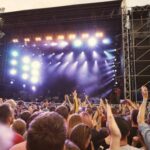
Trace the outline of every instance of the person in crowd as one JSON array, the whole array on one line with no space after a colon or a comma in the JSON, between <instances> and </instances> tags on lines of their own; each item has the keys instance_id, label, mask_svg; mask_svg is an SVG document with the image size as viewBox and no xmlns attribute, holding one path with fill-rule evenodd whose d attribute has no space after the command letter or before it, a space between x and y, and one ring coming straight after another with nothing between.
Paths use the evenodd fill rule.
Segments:
<instances>
[{"instance_id":1,"label":"person in crowd","mask_svg":"<svg viewBox=\"0 0 150 150\"><path fill-rule=\"evenodd\" d=\"M0 106L0 123L8 127L10 127L12 125L14 118L13 109L7 104L3 104L1 105ZM12 145L14 145L20 143L24 141L23 137L19 134L15 132L13 132Z\"/></svg>"},{"instance_id":2,"label":"person in crowd","mask_svg":"<svg viewBox=\"0 0 150 150\"><path fill-rule=\"evenodd\" d=\"M63 105L61 105L57 107L55 111L62 116L65 120L66 121L67 121L69 113L67 107Z\"/></svg>"},{"instance_id":3,"label":"person in crowd","mask_svg":"<svg viewBox=\"0 0 150 150\"><path fill-rule=\"evenodd\" d=\"M24 120L20 119L16 119L13 123L12 125L12 129L17 133L23 136L26 130L26 122Z\"/></svg>"},{"instance_id":4,"label":"person in crowd","mask_svg":"<svg viewBox=\"0 0 150 150\"><path fill-rule=\"evenodd\" d=\"M50 150L48 149L57 150L63 150L66 138L66 128L63 117L61 117L58 113L54 112L45 112L36 117L30 124L28 129L27 138L27 150Z\"/></svg>"},{"instance_id":5,"label":"person in crowd","mask_svg":"<svg viewBox=\"0 0 150 150\"><path fill-rule=\"evenodd\" d=\"M130 119L131 123L130 133L128 137L128 141L129 145L133 145L132 144L133 137L138 135L138 126L137 119L138 111L139 110L136 109L132 110L131 115L131 119L130 117L131 121Z\"/></svg>"},{"instance_id":6,"label":"person in crowd","mask_svg":"<svg viewBox=\"0 0 150 150\"><path fill-rule=\"evenodd\" d=\"M130 132L130 126L127 120L126 120L122 117L115 117L115 120L119 128L121 133L120 148L122 150L126 150L130 149L134 150L138 150L138 148L136 148L132 146L131 147L128 143L128 139L127 139Z\"/></svg>"},{"instance_id":7,"label":"person in crowd","mask_svg":"<svg viewBox=\"0 0 150 150\"><path fill-rule=\"evenodd\" d=\"M86 125L82 123L81 123L77 125L72 129L70 136L70 140L77 145L80 149L81 150L87 150L89 145L90 145L91 141L91 135L92 137L91 133L91 129Z\"/></svg>"},{"instance_id":8,"label":"person in crowd","mask_svg":"<svg viewBox=\"0 0 150 150\"><path fill-rule=\"evenodd\" d=\"M144 139L146 145L148 149L149 150L150 150L150 127L145 121L146 108L149 96L148 94L148 90L146 86L142 86L141 88L141 92L143 99L143 101L139 109L138 118L137 117L139 131L140 131Z\"/></svg>"},{"instance_id":9,"label":"person in crowd","mask_svg":"<svg viewBox=\"0 0 150 150\"><path fill-rule=\"evenodd\" d=\"M68 126L67 133L68 131L67 135L70 136L71 131L74 126L80 123L82 123L82 119L80 115L78 114L73 114L69 117L68 122Z\"/></svg>"}]
</instances>

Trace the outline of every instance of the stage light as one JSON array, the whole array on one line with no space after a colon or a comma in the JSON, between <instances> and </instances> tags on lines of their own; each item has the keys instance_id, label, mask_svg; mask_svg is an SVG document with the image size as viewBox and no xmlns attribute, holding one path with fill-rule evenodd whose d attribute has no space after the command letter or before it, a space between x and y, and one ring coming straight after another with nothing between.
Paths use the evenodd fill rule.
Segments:
<instances>
[{"instance_id":1,"label":"stage light","mask_svg":"<svg viewBox=\"0 0 150 150\"><path fill-rule=\"evenodd\" d=\"M107 59L114 59L114 56L110 53L106 51L104 51L104 53L107 57Z\"/></svg>"},{"instance_id":2,"label":"stage light","mask_svg":"<svg viewBox=\"0 0 150 150\"><path fill-rule=\"evenodd\" d=\"M95 35L97 37L102 38L104 36L103 32L96 32Z\"/></svg>"},{"instance_id":3,"label":"stage light","mask_svg":"<svg viewBox=\"0 0 150 150\"><path fill-rule=\"evenodd\" d=\"M82 51L78 57L77 60L81 62L85 61L86 57L85 53Z\"/></svg>"},{"instance_id":4,"label":"stage light","mask_svg":"<svg viewBox=\"0 0 150 150\"><path fill-rule=\"evenodd\" d=\"M64 54L63 52L61 53L57 55L56 54L56 58L57 60L61 59Z\"/></svg>"},{"instance_id":5,"label":"stage light","mask_svg":"<svg viewBox=\"0 0 150 150\"><path fill-rule=\"evenodd\" d=\"M24 73L23 75L22 73L22 78L23 80L27 80L29 76L28 74Z\"/></svg>"},{"instance_id":6,"label":"stage light","mask_svg":"<svg viewBox=\"0 0 150 150\"><path fill-rule=\"evenodd\" d=\"M76 38L76 34L69 34L68 38L70 39L68 40L74 40Z\"/></svg>"},{"instance_id":7,"label":"stage light","mask_svg":"<svg viewBox=\"0 0 150 150\"><path fill-rule=\"evenodd\" d=\"M60 40L64 40L64 35L58 35L57 39Z\"/></svg>"},{"instance_id":8,"label":"stage light","mask_svg":"<svg viewBox=\"0 0 150 150\"><path fill-rule=\"evenodd\" d=\"M17 74L17 70L15 69L11 69L10 72L11 75L16 75Z\"/></svg>"},{"instance_id":9,"label":"stage light","mask_svg":"<svg viewBox=\"0 0 150 150\"><path fill-rule=\"evenodd\" d=\"M46 36L46 40L49 41L53 40L53 37L51 36Z\"/></svg>"},{"instance_id":10,"label":"stage light","mask_svg":"<svg viewBox=\"0 0 150 150\"><path fill-rule=\"evenodd\" d=\"M22 68L23 71L29 71L30 69L31 68L27 65L23 65Z\"/></svg>"},{"instance_id":11,"label":"stage light","mask_svg":"<svg viewBox=\"0 0 150 150\"><path fill-rule=\"evenodd\" d=\"M89 40L88 38L88 43L89 47L95 47L97 44L97 39L93 37L92 36Z\"/></svg>"},{"instance_id":12,"label":"stage light","mask_svg":"<svg viewBox=\"0 0 150 150\"><path fill-rule=\"evenodd\" d=\"M73 61L73 57L74 53L72 52L68 53L64 58L64 60L69 62Z\"/></svg>"},{"instance_id":13,"label":"stage light","mask_svg":"<svg viewBox=\"0 0 150 150\"><path fill-rule=\"evenodd\" d=\"M10 84L14 84L14 81L10 81Z\"/></svg>"},{"instance_id":14,"label":"stage light","mask_svg":"<svg viewBox=\"0 0 150 150\"><path fill-rule=\"evenodd\" d=\"M34 86L31 87L32 91L36 91L36 87Z\"/></svg>"},{"instance_id":15,"label":"stage light","mask_svg":"<svg viewBox=\"0 0 150 150\"><path fill-rule=\"evenodd\" d=\"M62 48L66 47L68 44L69 43L65 41L61 41L60 43L59 41L59 47Z\"/></svg>"},{"instance_id":16,"label":"stage light","mask_svg":"<svg viewBox=\"0 0 150 150\"><path fill-rule=\"evenodd\" d=\"M39 69L41 65L39 61L33 61L32 64L32 68Z\"/></svg>"},{"instance_id":17,"label":"stage light","mask_svg":"<svg viewBox=\"0 0 150 150\"><path fill-rule=\"evenodd\" d=\"M111 43L111 40L108 38L106 38L102 40L102 43L107 45Z\"/></svg>"},{"instance_id":18,"label":"stage light","mask_svg":"<svg viewBox=\"0 0 150 150\"><path fill-rule=\"evenodd\" d=\"M34 76L34 77L31 78L31 83L34 83L35 84L39 82L39 78Z\"/></svg>"},{"instance_id":19,"label":"stage light","mask_svg":"<svg viewBox=\"0 0 150 150\"><path fill-rule=\"evenodd\" d=\"M39 76L39 70L36 69L35 71L35 69L31 71L31 74L35 76Z\"/></svg>"},{"instance_id":20,"label":"stage light","mask_svg":"<svg viewBox=\"0 0 150 150\"><path fill-rule=\"evenodd\" d=\"M18 57L19 55L20 54L16 51L12 51L11 55L14 57Z\"/></svg>"},{"instance_id":21,"label":"stage light","mask_svg":"<svg viewBox=\"0 0 150 150\"><path fill-rule=\"evenodd\" d=\"M13 43L18 43L20 41L16 38L15 38L13 39L12 40Z\"/></svg>"},{"instance_id":22,"label":"stage light","mask_svg":"<svg viewBox=\"0 0 150 150\"><path fill-rule=\"evenodd\" d=\"M24 38L25 43L26 42L30 42L30 38Z\"/></svg>"},{"instance_id":23,"label":"stage light","mask_svg":"<svg viewBox=\"0 0 150 150\"><path fill-rule=\"evenodd\" d=\"M99 54L94 50L92 53L93 59L99 59Z\"/></svg>"},{"instance_id":24,"label":"stage light","mask_svg":"<svg viewBox=\"0 0 150 150\"><path fill-rule=\"evenodd\" d=\"M100 70L99 69L97 60L94 61L93 72L96 73Z\"/></svg>"},{"instance_id":25,"label":"stage light","mask_svg":"<svg viewBox=\"0 0 150 150\"><path fill-rule=\"evenodd\" d=\"M36 47L36 44L31 45L34 47Z\"/></svg>"},{"instance_id":26,"label":"stage light","mask_svg":"<svg viewBox=\"0 0 150 150\"><path fill-rule=\"evenodd\" d=\"M41 37L35 37L35 41L38 42L40 42L42 40Z\"/></svg>"},{"instance_id":27,"label":"stage light","mask_svg":"<svg viewBox=\"0 0 150 150\"><path fill-rule=\"evenodd\" d=\"M78 47L77 48L82 46L82 44L83 44L81 40L77 39L73 42L74 47Z\"/></svg>"},{"instance_id":28,"label":"stage light","mask_svg":"<svg viewBox=\"0 0 150 150\"><path fill-rule=\"evenodd\" d=\"M88 33L84 33L80 36L84 39L85 39L89 37L89 34Z\"/></svg>"},{"instance_id":29,"label":"stage light","mask_svg":"<svg viewBox=\"0 0 150 150\"><path fill-rule=\"evenodd\" d=\"M16 66L18 64L17 60L14 59L10 61L10 64L14 66Z\"/></svg>"},{"instance_id":30,"label":"stage light","mask_svg":"<svg viewBox=\"0 0 150 150\"><path fill-rule=\"evenodd\" d=\"M28 56L24 56L22 59L23 63L27 64L30 63L30 57Z\"/></svg>"},{"instance_id":31,"label":"stage light","mask_svg":"<svg viewBox=\"0 0 150 150\"><path fill-rule=\"evenodd\" d=\"M54 42L53 42L49 44L53 47L54 47L58 45L58 43Z\"/></svg>"},{"instance_id":32,"label":"stage light","mask_svg":"<svg viewBox=\"0 0 150 150\"><path fill-rule=\"evenodd\" d=\"M22 88L26 88L26 84L21 85L24 87Z\"/></svg>"}]
</instances>

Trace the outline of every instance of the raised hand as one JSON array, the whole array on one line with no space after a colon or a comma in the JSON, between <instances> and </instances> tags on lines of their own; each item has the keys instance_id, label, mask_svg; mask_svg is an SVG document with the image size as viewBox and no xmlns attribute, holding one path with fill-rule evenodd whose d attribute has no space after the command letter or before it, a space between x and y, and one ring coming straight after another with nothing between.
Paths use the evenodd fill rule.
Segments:
<instances>
[{"instance_id":1,"label":"raised hand","mask_svg":"<svg viewBox=\"0 0 150 150\"><path fill-rule=\"evenodd\" d=\"M142 86L141 88L141 92L143 99L144 100L148 100L148 90L146 86Z\"/></svg>"}]
</instances>

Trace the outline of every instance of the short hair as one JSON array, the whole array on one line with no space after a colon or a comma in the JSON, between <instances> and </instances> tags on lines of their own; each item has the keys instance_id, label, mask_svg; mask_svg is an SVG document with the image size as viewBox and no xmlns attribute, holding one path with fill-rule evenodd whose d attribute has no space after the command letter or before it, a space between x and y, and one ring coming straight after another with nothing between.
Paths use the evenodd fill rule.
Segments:
<instances>
[{"instance_id":1,"label":"short hair","mask_svg":"<svg viewBox=\"0 0 150 150\"><path fill-rule=\"evenodd\" d=\"M130 130L130 126L128 122L128 121L121 117L115 117L115 120L120 130L121 134L121 140L126 138L128 135Z\"/></svg>"},{"instance_id":2,"label":"short hair","mask_svg":"<svg viewBox=\"0 0 150 150\"><path fill-rule=\"evenodd\" d=\"M85 147L88 140L91 135L91 129L86 125L82 123L81 123L77 125L72 129L72 131L70 135L70 140L76 144L81 150L85 150L87 148Z\"/></svg>"},{"instance_id":3,"label":"short hair","mask_svg":"<svg viewBox=\"0 0 150 150\"><path fill-rule=\"evenodd\" d=\"M12 99L8 99L10 100L6 100L5 103L11 105L9 106L13 109L15 109L17 105L15 101Z\"/></svg>"},{"instance_id":4,"label":"short hair","mask_svg":"<svg viewBox=\"0 0 150 150\"><path fill-rule=\"evenodd\" d=\"M66 138L66 129L65 124L63 119L58 113L54 112L46 112L44 113L43 113L38 116L30 123L27 135L27 150L50 150L48 149L57 150L63 150L64 145Z\"/></svg>"},{"instance_id":5,"label":"short hair","mask_svg":"<svg viewBox=\"0 0 150 150\"><path fill-rule=\"evenodd\" d=\"M131 115L131 121L136 125L138 125L137 120L137 118L139 110L135 109L136 110L132 110Z\"/></svg>"},{"instance_id":6,"label":"short hair","mask_svg":"<svg viewBox=\"0 0 150 150\"><path fill-rule=\"evenodd\" d=\"M31 114L29 111L25 111L20 114L20 118L26 122L26 124L29 118L30 118Z\"/></svg>"},{"instance_id":7,"label":"short hair","mask_svg":"<svg viewBox=\"0 0 150 150\"><path fill-rule=\"evenodd\" d=\"M13 123L12 125L12 129L17 133L21 135L23 135L25 133L26 129L26 122L24 120L20 119L16 119Z\"/></svg>"},{"instance_id":8,"label":"short hair","mask_svg":"<svg viewBox=\"0 0 150 150\"><path fill-rule=\"evenodd\" d=\"M67 119L69 114L67 107L63 105L60 106L59 105L56 109L56 112L61 115L64 119Z\"/></svg>"},{"instance_id":9,"label":"short hair","mask_svg":"<svg viewBox=\"0 0 150 150\"><path fill-rule=\"evenodd\" d=\"M9 105L7 104L3 104L1 105L0 106L0 122L4 124L7 124L7 121L8 117L12 117L13 113L12 115L12 111Z\"/></svg>"}]
</instances>

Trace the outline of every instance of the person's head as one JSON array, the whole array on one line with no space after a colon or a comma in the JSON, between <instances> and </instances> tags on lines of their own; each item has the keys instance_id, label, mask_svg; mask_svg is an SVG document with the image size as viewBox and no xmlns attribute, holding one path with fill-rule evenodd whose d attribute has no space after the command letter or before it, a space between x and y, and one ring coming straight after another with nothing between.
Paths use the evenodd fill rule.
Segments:
<instances>
[{"instance_id":1,"label":"person's head","mask_svg":"<svg viewBox=\"0 0 150 150\"><path fill-rule=\"evenodd\" d=\"M14 114L12 108L7 104L4 104L0 105L0 123L5 124L10 126L13 122L14 116Z\"/></svg>"},{"instance_id":2,"label":"person's head","mask_svg":"<svg viewBox=\"0 0 150 150\"><path fill-rule=\"evenodd\" d=\"M91 116L86 112L81 112L80 115L82 119L82 122L91 128L93 127L92 120Z\"/></svg>"},{"instance_id":3,"label":"person's head","mask_svg":"<svg viewBox=\"0 0 150 150\"><path fill-rule=\"evenodd\" d=\"M130 126L128 122L128 121L121 117L115 117L115 120L118 126L121 133L121 140L126 140L128 135L129 135L130 130Z\"/></svg>"},{"instance_id":4,"label":"person's head","mask_svg":"<svg viewBox=\"0 0 150 150\"><path fill-rule=\"evenodd\" d=\"M70 140L76 144L81 150L86 150L89 144L90 144L91 138L91 129L86 125L82 123L81 123L77 125L72 129L70 136Z\"/></svg>"},{"instance_id":5,"label":"person's head","mask_svg":"<svg viewBox=\"0 0 150 150\"><path fill-rule=\"evenodd\" d=\"M20 114L20 118L26 122L26 124L29 118L30 118L31 114L29 111L25 111Z\"/></svg>"},{"instance_id":6,"label":"person's head","mask_svg":"<svg viewBox=\"0 0 150 150\"><path fill-rule=\"evenodd\" d=\"M73 143L72 141L68 140L66 140L65 143L65 150L80 150L78 146Z\"/></svg>"},{"instance_id":7,"label":"person's head","mask_svg":"<svg viewBox=\"0 0 150 150\"><path fill-rule=\"evenodd\" d=\"M137 120L137 118L139 110L132 110L131 115L131 121L134 125L138 125Z\"/></svg>"},{"instance_id":8,"label":"person's head","mask_svg":"<svg viewBox=\"0 0 150 150\"><path fill-rule=\"evenodd\" d=\"M56 109L56 112L62 116L63 118L67 120L69 113L67 108L65 107L67 106L62 105L60 107L59 105Z\"/></svg>"},{"instance_id":9,"label":"person's head","mask_svg":"<svg viewBox=\"0 0 150 150\"><path fill-rule=\"evenodd\" d=\"M21 135L25 135L24 134L26 130L26 122L24 120L20 119L16 119L13 123L12 125L12 129L17 133Z\"/></svg>"},{"instance_id":10,"label":"person's head","mask_svg":"<svg viewBox=\"0 0 150 150\"><path fill-rule=\"evenodd\" d=\"M28 129L27 138L27 150L50 150L48 149L57 150L63 150L64 145L66 138L66 128L64 122L64 120L58 113L54 112L45 112L47 113L43 113L36 117L30 124Z\"/></svg>"},{"instance_id":11,"label":"person's head","mask_svg":"<svg viewBox=\"0 0 150 150\"><path fill-rule=\"evenodd\" d=\"M49 106L49 102L48 99L45 99L44 102L44 107L48 107Z\"/></svg>"},{"instance_id":12,"label":"person's head","mask_svg":"<svg viewBox=\"0 0 150 150\"><path fill-rule=\"evenodd\" d=\"M73 127L78 124L81 123L82 123L82 119L80 115L76 114L73 114L69 117L68 122L68 135L70 135L70 133Z\"/></svg>"},{"instance_id":13,"label":"person's head","mask_svg":"<svg viewBox=\"0 0 150 150\"><path fill-rule=\"evenodd\" d=\"M6 100L5 103L9 105L10 105L10 106L14 111L17 105L16 102L12 99L8 99L10 100Z\"/></svg>"}]
</instances>

